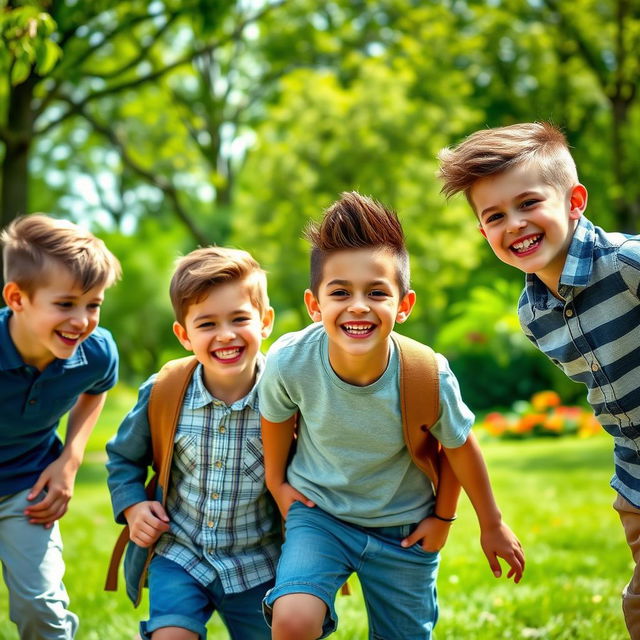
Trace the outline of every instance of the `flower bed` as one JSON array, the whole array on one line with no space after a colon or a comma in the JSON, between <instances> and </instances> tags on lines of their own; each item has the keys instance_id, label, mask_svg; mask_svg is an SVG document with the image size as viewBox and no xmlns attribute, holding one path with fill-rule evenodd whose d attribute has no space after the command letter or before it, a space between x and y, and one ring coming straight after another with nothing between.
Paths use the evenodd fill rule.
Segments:
<instances>
[{"instance_id":1,"label":"flower bed","mask_svg":"<svg viewBox=\"0 0 640 640\"><path fill-rule=\"evenodd\" d=\"M602 430L592 411L576 406L562 406L560 396L553 391L542 391L533 395L530 401L518 401L513 404L511 412L492 412L487 414L479 426L492 436L500 438L525 438L543 436L577 435L584 438L599 434Z\"/></svg>"}]
</instances>

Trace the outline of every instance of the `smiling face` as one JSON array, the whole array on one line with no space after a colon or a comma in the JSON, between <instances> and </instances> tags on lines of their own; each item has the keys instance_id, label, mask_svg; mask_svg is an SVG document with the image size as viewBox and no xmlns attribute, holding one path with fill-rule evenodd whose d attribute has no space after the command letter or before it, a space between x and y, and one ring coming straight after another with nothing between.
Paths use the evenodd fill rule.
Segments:
<instances>
[{"instance_id":1,"label":"smiling face","mask_svg":"<svg viewBox=\"0 0 640 640\"><path fill-rule=\"evenodd\" d=\"M415 301L415 293L411 291L401 298L397 277L396 258L390 250L375 248L363 248L337 251L326 258L317 297L309 289L305 293L305 302L311 318L317 322L322 322L329 338L329 356L332 367L341 378L351 381L351 373L358 371L369 373L358 377L357 384L368 384L381 375L386 367L389 350L389 336L396 322L404 322L410 313Z\"/></svg>"},{"instance_id":2,"label":"smiling face","mask_svg":"<svg viewBox=\"0 0 640 640\"><path fill-rule=\"evenodd\" d=\"M535 273L555 294L576 225L586 206L587 192L583 185L578 184L566 191L546 183L542 180L538 169L531 165L519 165L507 171L478 179L470 189L470 199L478 216L481 231L500 260L527 273Z\"/></svg>"},{"instance_id":3,"label":"smiling face","mask_svg":"<svg viewBox=\"0 0 640 640\"><path fill-rule=\"evenodd\" d=\"M14 282L8 282L4 289L5 302L14 311L9 323L10 334L15 345L25 362L41 370L57 358L66 359L72 356L80 343L88 337L98 324L105 286L99 285L83 292L67 268L57 263L52 263L47 269L47 283L39 286L29 295Z\"/></svg>"},{"instance_id":4,"label":"smiling face","mask_svg":"<svg viewBox=\"0 0 640 640\"><path fill-rule=\"evenodd\" d=\"M251 389L255 381L256 363L262 340L270 334L273 323L273 309L269 307L262 313L252 304L249 287L245 281L232 281L212 288L203 299L190 305L184 319L184 324L174 323L174 332L183 346L194 353L199 362L203 364L205 386L213 395L229 404L245 396Z\"/></svg>"}]
</instances>

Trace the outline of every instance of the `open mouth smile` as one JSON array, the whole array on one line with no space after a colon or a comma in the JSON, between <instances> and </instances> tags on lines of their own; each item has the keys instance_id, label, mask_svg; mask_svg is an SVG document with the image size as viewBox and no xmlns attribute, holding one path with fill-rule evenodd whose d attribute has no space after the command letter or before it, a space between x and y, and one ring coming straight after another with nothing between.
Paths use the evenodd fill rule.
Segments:
<instances>
[{"instance_id":1,"label":"open mouth smile","mask_svg":"<svg viewBox=\"0 0 640 640\"><path fill-rule=\"evenodd\" d=\"M371 335L375 329L375 325L371 323L366 323L361 322L357 323L346 323L341 325L341 329L349 336L355 338L365 338Z\"/></svg>"},{"instance_id":2,"label":"open mouth smile","mask_svg":"<svg viewBox=\"0 0 640 640\"><path fill-rule=\"evenodd\" d=\"M536 251L540 245L543 238L544 234L541 233L537 234L533 234L522 238L510 245L509 250L513 253L519 256L526 256Z\"/></svg>"},{"instance_id":3,"label":"open mouth smile","mask_svg":"<svg viewBox=\"0 0 640 640\"><path fill-rule=\"evenodd\" d=\"M244 348L242 347L228 347L219 349L212 351L212 356L217 360L221 362L227 363L233 363L237 361L241 358Z\"/></svg>"},{"instance_id":4,"label":"open mouth smile","mask_svg":"<svg viewBox=\"0 0 640 640\"><path fill-rule=\"evenodd\" d=\"M77 333L72 333L66 332L56 331L56 333L61 340L65 345L72 346L76 345L80 339L81 334Z\"/></svg>"}]
</instances>

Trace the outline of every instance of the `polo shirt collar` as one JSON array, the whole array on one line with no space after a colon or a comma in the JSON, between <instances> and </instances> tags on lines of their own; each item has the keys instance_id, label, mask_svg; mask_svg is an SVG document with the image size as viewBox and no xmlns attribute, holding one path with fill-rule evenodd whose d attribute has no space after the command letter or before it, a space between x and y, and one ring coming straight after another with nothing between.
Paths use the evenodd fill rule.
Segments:
<instances>
[{"instance_id":1,"label":"polo shirt collar","mask_svg":"<svg viewBox=\"0 0 640 640\"><path fill-rule=\"evenodd\" d=\"M572 288L587 286L591 278L593 267L593 259L596 237L594 225L585 216L581 216L579 220L569 247L563 270L561 274L558 287L560 295L566 298ZM543 309L549 307L549 299L553 297L554 305L556 300L550 293L545 284L534 274L526 274L526 288L528 297L532 304L538 308Z\"/></svg>"},{"instance_id":2,"label":"polo shirt collar","mask_svg":"<svg viewBox=\"0 0 640 640\"><path fill-rule=\"evenodd\" d=\"M196 366L190 387L190 390L185 398L185 404L192 409L200 409L207 405L216 401L216 398L209 392L204 383L203 376L203 365L200 363ZM257 411L258 409L258 401L257 384L264 368L264 355L260 353L257 360L257 371L256 382L247 395L234 402L230 407L233 410L240 411L247 407Z\"/></svg>"}]
</instances>

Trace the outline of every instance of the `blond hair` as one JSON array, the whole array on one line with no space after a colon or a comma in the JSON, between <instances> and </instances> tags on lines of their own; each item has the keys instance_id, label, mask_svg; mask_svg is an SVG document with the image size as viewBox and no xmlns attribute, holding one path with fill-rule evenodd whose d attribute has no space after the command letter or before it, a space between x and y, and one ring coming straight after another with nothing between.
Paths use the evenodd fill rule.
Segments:
<instances>
[{"instance_id":1,"label":"blond hair","mask_svg":"<svg viewBox=\"0 0 640 640\"><path fill-rule=\"evenodd\" d=\"M318 223L310 223L305 230L305 238L311 243L310 270L310 290L317 296L326 259L333 253L347 249L370 248L379 248L389 250L396 260L397 277L401 298L409 291L409 259L402 227L396 213L374 199L362 195L357 192L343 192L339 200L332 204L325 212L322 220Z\"/></svg>"},{"instance_id":2,"label":"blond hair","mask_svg":"<svg viewBox=\"0 0 640 640\"><path fill-rule=\"evenodd\" d=\"M3 247L3 273L5 282L14 282L31 296L38 287L48 284L47 275L53 263L60 264L66 268L84 292L97 286L109 287L121 277L121 267L119 261L107 248L104 242L79 226L66 220L58 219L42 214L32 214L15 218L0 234L0 242Z\"/></svg>"},{"instance_id":3,"label":"blond hair","mask_svg":"<svg viewBox=\"0 0 640 640\"><path fill-rule=\"evenodd\" d=\"M530 164L538 168L541 178L546 184L563 189L569 189L579 182L575 163L571 155L566 138L560 130L546 122L532 122L476 131L455 147L442 149L438 155L440 166L438 177L443 181L442 192L447 198L459 192L464 192L470 203L470 190L477 179L506 171L516 166Z\"/></svg>"},{"instance_id":4,"label":"blond hair","mask_svg":"<svg viewBox=\"0 0 640 640\"><path fill-rule=\"evenodd\" d=\"M197 249L176 261L176 269L170 282L170 296L176 320L183 325L189 306L202 300L211 289L222 284L239 281L245 282L248 288L251 304L263 315L269 306L266 275L258 263L248 252L237 249L211 246Z\"/></svg>"}]
</instances>

